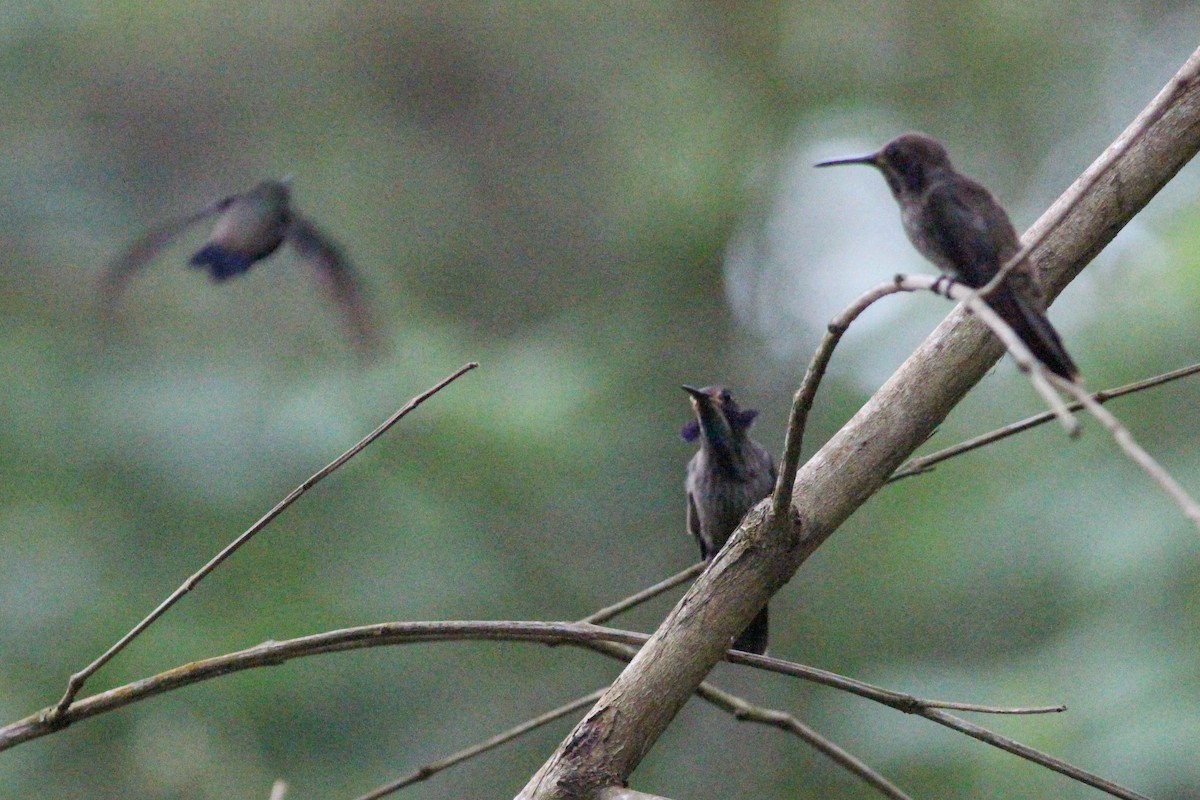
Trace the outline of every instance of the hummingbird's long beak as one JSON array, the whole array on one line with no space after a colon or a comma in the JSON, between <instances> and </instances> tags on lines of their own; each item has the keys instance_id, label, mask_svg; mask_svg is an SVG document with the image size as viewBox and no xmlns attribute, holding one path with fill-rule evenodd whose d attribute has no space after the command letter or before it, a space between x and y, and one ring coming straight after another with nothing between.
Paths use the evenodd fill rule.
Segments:
<instances>
[{"instance_id":1,"label":"hummingbird's long beak","mask_svg":"<svg viewBox=\"0 0 1200 800\"><path fill-rule=\"evenodd\" d=\"M682 385L681 388L694 398L698 400L705 401L710 399L708 395L700 389L687 385Z\"/></svg>"},{"instance_id":2,"label":"hummingbird's long beak","mask_svg":"<svg viewBox=\"0 0 1200 800\"><path fill-rule=\"evenodd\" d=\"M858 156L833 159L820 162L814 165L816 167L821 167L850 164L865 164L874 166L878 166L879 153L875 152L869 154Z\"/></svg>"}]
</instances>

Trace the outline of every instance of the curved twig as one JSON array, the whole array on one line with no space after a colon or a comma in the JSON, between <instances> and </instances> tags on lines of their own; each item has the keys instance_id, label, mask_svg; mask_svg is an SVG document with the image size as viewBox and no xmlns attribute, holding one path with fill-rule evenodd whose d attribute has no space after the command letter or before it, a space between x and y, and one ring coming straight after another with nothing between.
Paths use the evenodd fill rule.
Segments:
<instances>
[{"instance_id":1,"label":"curved twig","mask_svg":"<svg viewBox=\"0 0 1200 800\"><path fill-rule=\"evenodd\" d=\"M860 296L829 322L826 333L812 358L793 400L777 481L772 494L771 515L774 520L786 519L785 514L791 502L792 491L799 465L807 419L819 387L835 349L851 323L872 304L883 297L903 290L898 283L901 276L897 276L897 281L876 286Z\"/></svg>"},{"instance_id":2,"label":"curved twig","mask_svg":"<svg viewBox=\"0 0 1200 800\"><path fill-rule=\"evenodd\" d=\"M1092 191L1125 157L1134 144L1143 138L1151 128L1167 114L1173 111L1200 79L1200 61L1193 54L1153 100L1091 166L1080 176L1039 222L1039 226L1026 237L1020 248L978 292L982 296L989 294L1016 268L1024 262L1056 230L1068 219L1078 200Z\"/></svg>"},{"instance_id":3,"label":"curved twig","mask_svg":"<svg viewBox=\"0 0 1200 800\"><path fill-rule=\"evenodd\" d=\"M614 643L641 647L650 637L644 634L583 623L519 621L445 621L437 622L391 622L336 630L282 641L268 641L251 648L185 664L150 677L93 695L73 703L59 720L51 721L49 708L0 728L0 751L52 733L65 726L175 689L245 670L281 665L293 659L321 654L393 645L472 640L567 644L593 649L616 659L631 658L635 651L606 649ZM910 713L925 706L944 707L945 701L926 701L909 694L895 692L825 670L772 658L731 651L725 655L729 662L764 668L851 693ZM1062 707L1046 707L1045 711L1058 710ZM974 710L989 710L981 705Z\"/></svg>"},{"instance_id":4,"label":"curved twig","mask_svg":"<svg viewBox=\"0 0 1200 800\"><path fill-rule=\"evenodd\" d=\"M1080 386L1063 381L1058 381L1060 388L1074 396L1078 402L1110 432L1116 442L1128 456L1170 496L1193 524L1200 530L1200 506L1174 478L1146 451L1137 442L1127 428L1123 426L1115 416L1094 399Z\"/></svg>"},{"instance_id":5,"label":"curved twig","mask_svg":"<svg viewBox=\"0 0 1200 800\"><path fill-rule=\"evenodd\" d=\"M906 462L888 479L888 483L931 471L935 465L1043 424L1056 418L1054 412L1042 412L922 457L914 458ZM1200 372L1199 363L1114 388L1094 392L1090 395L1097 403L1103 404L1110 400L1159 386ZM1068 405L1068 409L1073 412L1084 409L1084 405L1077 401Z\"/></svg>"},{"instance_id":6,"label":"curved twig","mask_svg":"<svg viewBox=\"0 0 1200 800\"><path fill-rule=\"evenodd\" d=\"M428 399L469 371L479 367L478 363L470 362L427 390L412 399L346 452L302 483L249 528L224 548L198 571L192 575L147 616L100 656L83 669L71 675L64 695L46 714L46 721L51 724L66 723L65 713L87 680L152 624L189 591L306 492L372 443L396 423Z\"/></svg>"}]
</instances>

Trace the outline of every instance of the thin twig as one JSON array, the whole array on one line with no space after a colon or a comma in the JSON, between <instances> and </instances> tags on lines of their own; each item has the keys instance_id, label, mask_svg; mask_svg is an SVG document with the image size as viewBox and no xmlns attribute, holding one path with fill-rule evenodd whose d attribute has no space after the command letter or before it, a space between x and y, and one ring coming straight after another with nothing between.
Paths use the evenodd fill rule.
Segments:
<instances>
[{"instance_id":1,"label":"thin twig","mask_svg":"<svg viewBox=\"0 0 1200 800\"><path fill-rule=\"evenodd\" d=\"M1045 714L1063 712L1066 707L1062 705L1023 708L1001 707L972 704L958 704L942 700L928 700L906 693L891 690L825 670L769 656L762 656L744 653L740 651L730 651L725 658L731 663L741 664L795 677L814 683L847 692L907 713L919 713L926 708L958 707L963 710L992 714ZM592 649L590 644L584 645Z\"/></svg>"},{"instance_id":2,"label":"thin twig","mask_svg":"<svg viewBox=\"0 0 1200 800\"><path fill-rule=\"evenodd\" d=\"M953 701L947 701L932 699L920 699L919 704L926 708L935 708L975 712L996 715L1035 715L1067 712L1067 706L1063 704L1048 706L1020 707L1011 707L1007 708Z\"/></svg>"},{"instance_id":3,"label":"thin twig","mask_svg":"<svg viewBox=\"0 0 1200 800\"><path fill-rule=\"evenodd\" d=\"M963 284L940 278L932 279L924 274L904 277L897 276L897 281L914 290L925 289L941 293L961 302L988 327L1003 344L1018 366L1029 378L1034 388L1048 405L1071 437L1079 434L1079 424L1051 384L1049 371L1034 357L1025 344L1012 329L983 299L977 291Z\"/></svg>"},{"instance_id":4,"label":"thin twig","mask_svg":"<svg viewBox=\"0 0 1200 800\"><path fill-rule=\"evenodd\" d=\"M897 800L911 800L910 796L865 762L786 712L757 706L705 682L697 692L703 699L732 714L736 719L770 726L797 736L844 769L857 776L885 796Z\"/></svg>"},{"instance_id":5,"label":"thin twig","mask_svg":"<svg viewBox=\"0 0 1200 800\"><path fill-rule=\"evenodd\" d=\"M431 388L416 396L389 417L373 431L336 459L302 483L249 528L223 549L198 571L192 575L145 618L98 658L82 670L70 676L65 694L54 707L47 712L47 722L53 725L65 721L65 712L86 681L201 581L301 496L372 443L396 423L428 399L469 371L478 367L477 363L471 361Z\"/></svg>"},{"instance_id":6,"label":"thin twig","mask_svg":"<svg viewBox=\"0 0 1200 800\"><path fill-rule=\"evenodd\" d=\"M873 303L890 294L926 290L952 297L968 305L1001 340L1013 355L1020 368L1028 374L1035 388L1073 436L1079 427L1045 377L1045 370L1005 323L979 298L978 293L961 284L947 284L945 278L920 275L897 275L891 282L879 284L858 297L829 323L827 331L811 360L801 384L794 397L777 481L772 495L771 512L773 520L785 519L784 513L790 505L795 478L798 470L807 418L819 386L837 345L851 323Z\"/></svg>"},{"instance_id":7,"label":"thin twig","mask_svg":"<svg viewBox=\"0 0 1200 800\"><path fill-rule=\"evenodd\" d=\"M1060 388L1071 394L1098 420L1108 429L1117 443L1135 463L1155 481L1180 507L1188 518L1200 530L1200 507L1174 478L1145 451L1136 441L1130 432L1106 409L1088 395L1080 386L1064 381L1060 381Z\"/></svg>"},{"instance_id":8,"label":"thin twig","mask_svg":"<svg viewBox=\"0 0 1200 800\"><path fill-rule=\"evenodd\" d=\"M397 644L472 640L527 642L567 642L586 647L607 641L640 646L650 639L648 635L575 623L481 621L483 622L387 623L328 632L281 642L265 642L253 648L191 663L157 675L80 700L65 710L66 719L57 725L48 722L49 708L0 729L0 751L26 741L47 735L72 722L94 716L173 689L252 668L276 666L298 657ZM933 701L934 705L907 694L894 692L808 666L731 650L725 657L728 661L796 677L840 689L943 724L1122 797L1139 800L1141 796L1073 766L940 711L945 701ZM722 692L710 686L697 693L711 702ZM622 647L623 652L608 653L623 660L632 656L632 651ZM984 705L972 710L995 711ZM853 770L865 779L867 773Z\"/></svg>"},{"instance_id":9,"label":"thin twig","mask_svg":"<svg viewBox=\"0 0 1200 800\"><path fill-rule=\"evenodd\" d=\"M1151 800L1147 796L1079 768L1065 761L1001 735L963 719L934 708L925 708L919 715L983 742L1004 750L1116 797L1126 800Z\"/></svg>"},{"instance_id":10,"label":"thin twig","mask_svg":"<svg viewBox=\"0 0 1200 800\"><path fill-rule=\"evenodd\" d=\"M896 281L876 286L859 297L828 324L826 333L812 358L793 400L777 482L772 495L771 512L772 520L786 519L785 513L790 506L793 488L799 465L808 414L815 399L816 393L837 345L851 323L874 302L885 296L902 290Z\"/></svg>"},{"instance_id":11,"label":"thin twig","mask_svg":"<svg viewBox=\"0 0 1200 800\"><path fill-rule=\"evenodd\" d=\"M1055 419L1053 412L1043 412L922 457L911 459L903 465L888 479L888 483L930 471L934 466L957 456L988 445ZM1109 400L1165 384L1200 372L1200 363L1198 363L1122 386L1092 393L1092 398L1098 403L1103 404ZM1068 405L1068 409L1073 412L1084 409L1083 404L1076 401Z\"/></svg>"},{"instance_id":12,"label":"thin twig","mask_svg":"<svg viewBox=\"0 0 1200 800\"><path fill-rule=\"evenodd\" d=\"M893 799L912 800L901 790L864 762L785 712L761 708L706 681L697 688L697 696L740 720L770 725L798 736L841 766ZM477 744L420 767L405 777L379 787L357 800L375 800L430 776L441 770L482 753L534 729L540 725L595 702L604 691L600 690L493 736ZM701 562L619 602L583 618L580 622L598 624L699 574L707 565ZM610 641L585 642L584 647L628 662L636 653L636 648Z\"/></svg>"},{"instance_id":13,"label":"thin twig","mask_svg":"<svg viewBox=\"0 0 1200 800\"><path fill-rule=\"evenodd\" d=\"M403 788L428 779L439 772L497 747L575 711L580 710L595 702L604 691L600 689L521 723L473 745L420 767L404 777L383 785L361 796L356 800L377 800Z\"/></svg>"},{"instance_id":14,"label":"thin twig","mask_svg":"<svg viewBox=\"0 0 1200 800\"><path fill-rule=\"evenodd\" d=\"M949 705L943 701L924 701L908 696L912 702L890 702L885 695L903 696L883 689L884 695L875 695L870 698L904 712L920 716L1012 753L1026 760L1060 773L1117 797L1127 800L1149 800L1143 795L1039 750L947 713L943 709ZM765 656L759 656L732 651L727 658L730 662L751 665L771 671L812 680L810 673L813 668ZM1066 710L1061 707L1031 710L1025 713L1037 713ZM967 710L982 710L987 707L978 707ZM1007 714L1021 711L1009 709ZM993 709L988 709L988 713L998 713ZM854 692L865 697L865 692Z\"/></svg>"},{"instance_id":15,"label":"thin twig","mask_svg":"<svg viewBox=\"0 0 1200 800\"><path fill-rule=\"evenodd\" d=\"M704 562L698 562L686 569L614 604L598 610L578 621L584 623L601 624L624 612L665 592L699 575L708 565Z\"/></svg>"},{"instance_id":16,"label":"thin twig","mask_svg":"<svg viewBox=\"0 0 1200 800\"><path fill-rule=\"evenodd\" d=\"M1046 238L1066 220L1074 209L1077 199L1086 196L1115 165L1119 164L1133 145L1147 133L1158 120L1175 107L1174 100L1200 78L1200 61L1196 60L1192 58L1176 73L1146 108L1070 188L1050 211L1058 211L1029 237L1018 250L978 292L984 297L996 289L1007 275L1028 259L1029 255L1044 242Z\"/></svg>"},{"instance_id":17,"label":"thin twig","mask_svg":"<svg viewBox=\"0 0 1200 800\"><path fill-rule=\"evenodd\" d=\"M604 691L601 689L501 732L478 743L419 767L408 775L383 785L362 796L357 800L376 800L400 789L426 779L451 766L481 754L563 716L594 703ZM699 574L707 565L703 562L699 562L686 569L614 604L601 609L578 621L582 623L600 624L683 583Z\"/></svg>"}]
</instances>

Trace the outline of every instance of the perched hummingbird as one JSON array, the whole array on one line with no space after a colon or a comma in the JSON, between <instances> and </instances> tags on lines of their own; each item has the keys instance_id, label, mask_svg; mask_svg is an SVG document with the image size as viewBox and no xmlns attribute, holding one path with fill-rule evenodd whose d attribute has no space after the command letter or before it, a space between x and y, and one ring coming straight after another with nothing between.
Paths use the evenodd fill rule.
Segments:
<instances>
[{"instance_id":1,"label":"perched hummingbird","mask_svg":"<svg viewBox=\"0 0 1200 800\"><path fill-rule=\"evenodd\" d=\"M747 512L770 493L776 480L776 470L772 458L764 448L749 437L748 432L758 412L740 409L728 389L716 385L699 389L685 385L683 389L690 395L695 418L682 429L682 438L690 443L699 440L700 448L688 464L685 486L687 498L687 528L699 544L702 558L710 563L735 530ZM765 606L733 644L734 649L759 654L765 653L768 639L768 610Z\"/></svg>"},{"instance_id":2,"label":"perched hummingbird","mask_svg":"<svg viewBox=\"0 0 1200 800\"><path fill-rule=\"evenodd\" d=\"M282 181L263 181L248 191L219 200L194 213L166 223L147 232L109 264L102 278L101 289L111 311L131 278L163 249L194 225L215 216L216 222L206 244L190 258L190 266L208 270L213 282L221 282L247 271L257 262L273 254L286 239L301 259L309 263L331 299L340 307L357 347L366 353L375 350L380 340L362 295L359 280L337 245L315 227L311 220L292 209L289 186Z\"/></svg>"},{"instance_id":3,"label":"perched hummingbird","mask_svg":"<svg viewBox=\"0 0 1200 800\"><path fill-rule=\"evenodd\" d=\"M904 230L916 249L949 276L975 289L984 286L1019 249L1019 238L1006 212L986 188L955 170L943 145L928 136L913 133L899 136L873 154L820 162L817 167L845 164L869 164L880 169L900 207ZM1046 302L1027 264L1022 264L1008 273L1004 281L985 298L989 306L1001 317L1046 368L1069 381L1077 381L1080 373L1046 316Z\"/></svg>"}]
</instances>

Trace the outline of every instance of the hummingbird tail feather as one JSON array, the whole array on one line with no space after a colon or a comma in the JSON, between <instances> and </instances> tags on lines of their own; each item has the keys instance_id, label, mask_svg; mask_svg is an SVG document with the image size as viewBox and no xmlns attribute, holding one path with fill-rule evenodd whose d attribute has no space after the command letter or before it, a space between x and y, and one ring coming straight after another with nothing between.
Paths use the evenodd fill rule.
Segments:
<instances>
[{"instance_id":1,"label":"hummingbird tail feather","mask_svg":"<svg viewBox=\"0 0 1200 800\"><path fill-rule=\"evenodd\" d=\"M1066 351L1057 332L1042 311L1010 291L1003 291L1003 286L989 298L989 303L999 316L1004 319L1036 358L1049 370L1069 381L1075 381L1080 377L1080 371Z\"/></svg>"},{"instance_id":2,"label":"hummingbird tail feather","mask_svg":"<svg viewBox=\"0 0 1200 800\"><path fill-rule=\"evenodd\" d=\"M764 607L739 636L733 645L733 649L760 655L765 653L768 645L768 625L769 621L768 608Z\"/></svg>"}]
</instances>

